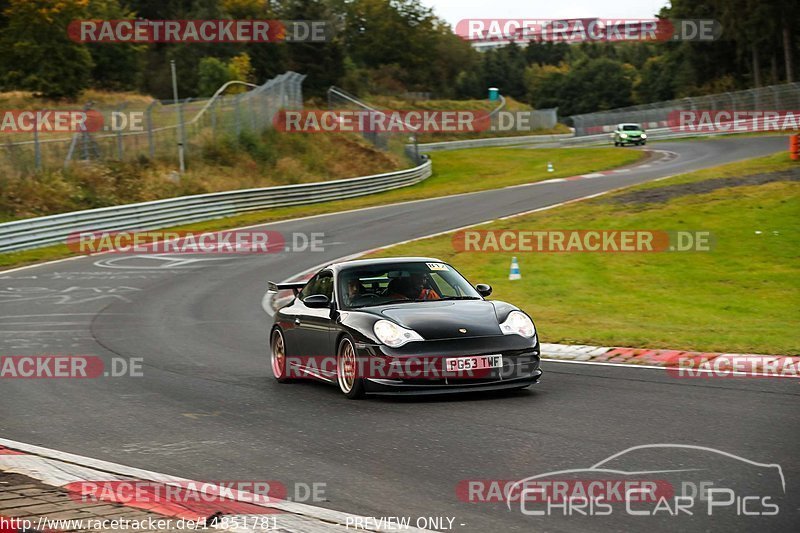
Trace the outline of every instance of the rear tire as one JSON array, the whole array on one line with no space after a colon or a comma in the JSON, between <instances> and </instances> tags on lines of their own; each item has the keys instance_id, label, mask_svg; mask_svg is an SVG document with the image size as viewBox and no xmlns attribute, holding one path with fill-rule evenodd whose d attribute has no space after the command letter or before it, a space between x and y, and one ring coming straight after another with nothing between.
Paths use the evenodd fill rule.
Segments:
<instances>
[{"instance_id":1,"label":"rear tire","mask_svg":"<svg viewBox=\"0 0 800 533\"><path fill-rule=\"evenodd\" d=\"M358 376L358 366L357 353L352 339L349 335L342 338L337 349L337 356L336 360L337 368L337 383L341 392L349 399L362 399L365 393L364 379Z\"/></svg>"},{"instance_id":2,"label":"rear tire","mask_svg":"<svg viewBox=\"0 0 800 533\"><path fill-rule=\"evenodd\" d=\"M282 332L279 328L272 331L270 344L271 352L270 358L271 366L274 378L280 383L285 383L291 381L287 376L287 370L285 340Z\"/></svg>"}]
</instances>

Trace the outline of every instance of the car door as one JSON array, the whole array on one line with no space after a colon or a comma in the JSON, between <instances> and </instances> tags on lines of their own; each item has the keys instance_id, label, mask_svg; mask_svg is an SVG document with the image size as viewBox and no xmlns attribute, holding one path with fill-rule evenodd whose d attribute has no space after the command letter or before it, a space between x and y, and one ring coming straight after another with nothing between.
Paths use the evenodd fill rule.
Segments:
<instances>
[{"instance_id":1,"label":"car door","mask_svg":"<svg viewBox=\"0 0 800 533\"><path fill-rule=\"evenodd\" d=\"M334 351L332 345L333 314L331 307L321 308L312 308L305 305L302 301L309 296L321 294L333 302L333 291L334 283L333 272L329 270L322 270L314 279L314 284L309 283L298 296L300 305L295 320L296 337L302 358L308 361L308 366L317 371L324 377L330 377L336 368L333 362Z\"/></svg>"},{"instance_id":2,"label":"car door","mask_svg":"<svg viewBox=\"0 0 800 533\"><path fill-rule=\"evenodd\" d=\"M284 334L286 355L291 357L296 362L298 358L306 355L305 349L302 345L304 338L299 327L302 322L302 317L306 314L307 310L301 299L305 295L314 294L316 285L318 280L318 275L314 275L307 283L290 305L288 305L280 310L280 325Z\"/></svg>"}]
</instances>

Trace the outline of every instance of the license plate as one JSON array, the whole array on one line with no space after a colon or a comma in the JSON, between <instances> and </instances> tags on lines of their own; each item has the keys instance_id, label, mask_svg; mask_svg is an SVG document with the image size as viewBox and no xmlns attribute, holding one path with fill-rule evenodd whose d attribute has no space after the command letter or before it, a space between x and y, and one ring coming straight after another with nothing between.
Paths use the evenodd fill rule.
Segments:
<instances>
[{"instance_id":1,"label":"license plate","mask_svg":"<svg viewBox=\"0 0 800 533\"><path fill-rule=\"evenodd\" d=\"M498 368L502 367L502 355L486 355L484 356L474 356L451 358L445 359L445 370L451 372Z\"/></svg>"}]
</instances>

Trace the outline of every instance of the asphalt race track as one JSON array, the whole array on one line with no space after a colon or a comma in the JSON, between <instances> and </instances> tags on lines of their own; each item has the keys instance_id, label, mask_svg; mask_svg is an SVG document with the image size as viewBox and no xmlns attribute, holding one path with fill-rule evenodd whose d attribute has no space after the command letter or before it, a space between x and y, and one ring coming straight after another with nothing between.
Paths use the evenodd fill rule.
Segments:
<instances>
[{"instance_id":1,"label":"asphalt race track","mask_svg":"<svg viewBox=\"0 0 800 533\"><path fill-rule=\"evenodd\" d=\"M524 392L429 399L347 401L335 388L313 383L277 384L269 371L267 332L271 321L261 307L267 279L279 281L319 264L357 252L675 174L784 150L786 138L754 137L736 139L658 143L652 148L674 152L678 157L645 167L591 179L509 188L269 224L269 229L285 232L325 232L325 252L259 255L150 257L99 255L0 274L0 353L7 355L83 354L142 358L144 377L83 380L3 380L0 384L0 433L1 437L192 479L217 480L247 479L326 484L327 501L314 504L368 516L452 516L458 531L562 531L650 529L791 530L798 524L800 478L798 398L800 383L791 379L678 380L656 370L545 362L543 383ZM458 500L455 488L462 479L514 480L551 471L587 467L629 447L651 443L682 443L719 449L757 462L781 464L786 482L787 503L776 518L743 518L730 511L712 517L611 517L592 522L577 516L528 516L501 503L469 503ZM720 461L711 477L756 482L738 461ZM685 468L687 457L666 453L653 455L659 469Z\"/></svg>"}]
</instances>

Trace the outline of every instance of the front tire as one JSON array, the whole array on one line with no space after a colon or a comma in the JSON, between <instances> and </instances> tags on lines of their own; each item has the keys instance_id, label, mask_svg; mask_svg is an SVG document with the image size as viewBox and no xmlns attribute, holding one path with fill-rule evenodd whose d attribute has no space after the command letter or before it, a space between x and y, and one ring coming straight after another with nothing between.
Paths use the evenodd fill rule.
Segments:
<instances>
[{"instance_id":1,"label":"front tire","mask_svg":"<svg viewBox=\"0 0 800 533\"><path fill-rule=\"evenodd\" d=\"M271 350L270 361L271 359L271 366L274 378L280 383L285 383L290 381L287 375L286 349L284 336L280 329L276 329L272 331L270 344Z\"/></svg>"},{"instance_id":2,"label":"front tire","mask_svg":"<svg viewBox=\"0 0 800 533\"><path fill-rule=\"evenodd\" d=\"M338 347L336 360L337 368L337 382L342 393L349 399L358 399L363 397L365 392L364 385L364 379L358 376L358 364L357 355L354 343L350 336L346 336L341 339Z\"/></svg>"}]
</instances>

